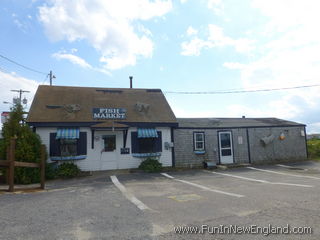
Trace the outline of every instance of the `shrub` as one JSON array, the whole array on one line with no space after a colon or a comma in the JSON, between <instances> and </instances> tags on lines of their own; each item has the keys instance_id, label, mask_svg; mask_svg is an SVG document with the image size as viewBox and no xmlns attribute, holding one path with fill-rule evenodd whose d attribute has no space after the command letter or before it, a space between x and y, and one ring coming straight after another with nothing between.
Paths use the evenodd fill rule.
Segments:
<instances>
[{"instance_id":1,"label":"shrub","mask_svg":"<svg viewBox=\"0 0 320 240\"><path fill-rule=\"evenodd\" d=\"M79 170L78 166L73 163L64 163L60 165L59 166L57 170L57 175L60 177L65 178L69 178L76 177L80 172L80 168Z\"/></svg>"},{"instance_id":2,"label":"shrub","mask_svg":"<svg viewBox=\"0 0 320 240\"><path fill-rule=\"evenodd\" d=\"M320 158L320 139L311 139L307 141L308 151L309 158Z\"/></svg>"},{"instance_id":3,"label":"shrub","mask_svg":"<svg viewBox=\"0 0 320 240\"><path fill-rule=\"evenodd\" d=\"M6 159L6 149L10 144L10 140L13 136L16 138L15 161L31 162L38 163L40 162L41 152L41 141L39 136L31 130L29 126L25 124L23 115L24 113L23 108L20 104L16 104L12 109L8 122L4 123L2 128L3 140L0 141L0 159ZM27 184L31 183L35 183L40 181L40 173L39 169L16 167L15 170L15 177L14 179L15 183Z\"/></svg>"},{"instance_id":4,"label":"shrub","mask_svg":"<svg viewBox=\"0 0 320 240\"><path fill-rule=\"evenodd\" d=\"M152 172L160 172L162 168L162 164L157 160L152 158L148 158L142 162L139 167L139 169L143 170L143 171L151 173Z\"/></svg>"},{"instance_id":5,"label":"shrub","mask_svg":"<svg viewBox=\"0 0 320 240\"><path fill-rule=\"evenodd\" d=\"M45 176L47 180L54 179L58 177L58 167L56 163L46 163L45 170Z\"/></svg>"}]
</instances>

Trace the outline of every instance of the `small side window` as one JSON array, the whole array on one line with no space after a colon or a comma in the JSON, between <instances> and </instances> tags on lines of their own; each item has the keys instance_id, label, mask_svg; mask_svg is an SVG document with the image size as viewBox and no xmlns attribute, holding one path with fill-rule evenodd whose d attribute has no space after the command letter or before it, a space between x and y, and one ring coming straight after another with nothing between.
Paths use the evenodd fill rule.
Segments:
<instances>
[{"instance_id":1,"label":"small side window","mask_svg":"<svg viewBox=\"0 0 320 240\"><path fill-rule=\"evenodd\" d=\"M204 133L202 132L194 132L194 150L197 151L204 151L205 149L205 144Z\"/></svg>"},{"instance_id":2,"label":"small side window","mask_svg":"<svg viewBox=\"0 0 320 240\"><path fill-rule=\"evenodd\" d=\"M114 135L105 135L107 136L103 136L104 142L104 151L108 152L113 151L116 149L116 136Z\"/></svg>"}]
</instances>

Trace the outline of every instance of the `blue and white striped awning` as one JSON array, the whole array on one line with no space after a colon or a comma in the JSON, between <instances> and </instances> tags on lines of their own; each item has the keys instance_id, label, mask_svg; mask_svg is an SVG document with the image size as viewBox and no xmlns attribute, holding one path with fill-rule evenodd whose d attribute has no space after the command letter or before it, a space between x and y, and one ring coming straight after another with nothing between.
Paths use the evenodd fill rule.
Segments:
<instances>
[{"instance_id":1,"label":"blue and white striped awning","mask_svg":"<svg viewBox=\"0 0 320 240\"><path fill-rule=\"evenodd\" d=\"M79 128L60 128L62 129L57 129L56 139L79 139Z\"/></svg>"},{"instance_id":2,"label":"blue and white striped awning","mask_svg":"<svg viewBox=\"0 0 320 240\"><path fill-rule=\"evenodd\" d=\"M157 138L158 136L156 129L152 128L138 128L138 138Z\"/></svg>"}]
</instances>

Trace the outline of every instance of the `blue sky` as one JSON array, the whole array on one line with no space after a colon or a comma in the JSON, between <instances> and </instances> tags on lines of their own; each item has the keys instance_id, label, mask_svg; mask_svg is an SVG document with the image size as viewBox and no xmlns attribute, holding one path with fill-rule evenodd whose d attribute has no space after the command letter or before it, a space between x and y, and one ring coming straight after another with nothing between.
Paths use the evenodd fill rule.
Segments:
<instances>
[{"instance_id":1,"label":"blue sky","mask_svg":"<svg viewBox=\"0 0 320 240\"><path fill-rule=\"evenodd\" d=\"M240 0L154 0L71 0L67 1L59 0L0 0L0 54L24 65L44 73L52 70L55 76L54 85L109 87L129 87L128 75L134 76L134 88L161 88L164 92L173 91L214 91L234 89L248 90L291 87L320 84L320 35L318 29L320 5L317 0ZM314 87L282 91L234 94L211 94L191 95L166 93L166 97L177 117L276 117L306 123L308 132L320 132L320 87ZM10 101L14 95L10 89L22 89L31 91L26 97L31 101L38 84L49 84L46 75L29 71L0 58L0 88L1 98L0 109L5 112L10 107L1 101Z\"/></svg>"}]
</instances>

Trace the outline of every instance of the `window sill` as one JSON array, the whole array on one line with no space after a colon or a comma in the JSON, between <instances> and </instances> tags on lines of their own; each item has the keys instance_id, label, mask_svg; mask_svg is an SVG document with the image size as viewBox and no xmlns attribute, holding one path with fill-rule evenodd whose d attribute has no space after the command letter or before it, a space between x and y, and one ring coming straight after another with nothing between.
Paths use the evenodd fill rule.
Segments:
<instances>
[{"instance_id":1,"label":"window sill","mask_svg":"<svg viewBox=\"0 0 320 240\"><path fill-rule=\"evenodd\" d=\"M144 157L156 157L161 156L161 152L156 152L158 153L132 153L132 156L135 157L143 158Z\"/></svg>"},{"instance_id":2,"label":"window sill","mask_svg":"<svg viewBox=\"0 0 320 240\"><path fill-rule=\"evenodd\" d=\"M194 151L194 153L198 155L202 155L206 153L206 151Z\"/></svg>"},{"instance_id":3,"label":"window sill","mask_svg":"<svg viewBox=\"0 0 320 240\"><path fill-rule=\"evenodd\" d=\"M84 155L80 155L78 156L66 156L68 157L54 156L50 157L50 160L53 161L61 161L76 160L82 160L86 158L88 156Z\"/></svg>"}]
</instances>

